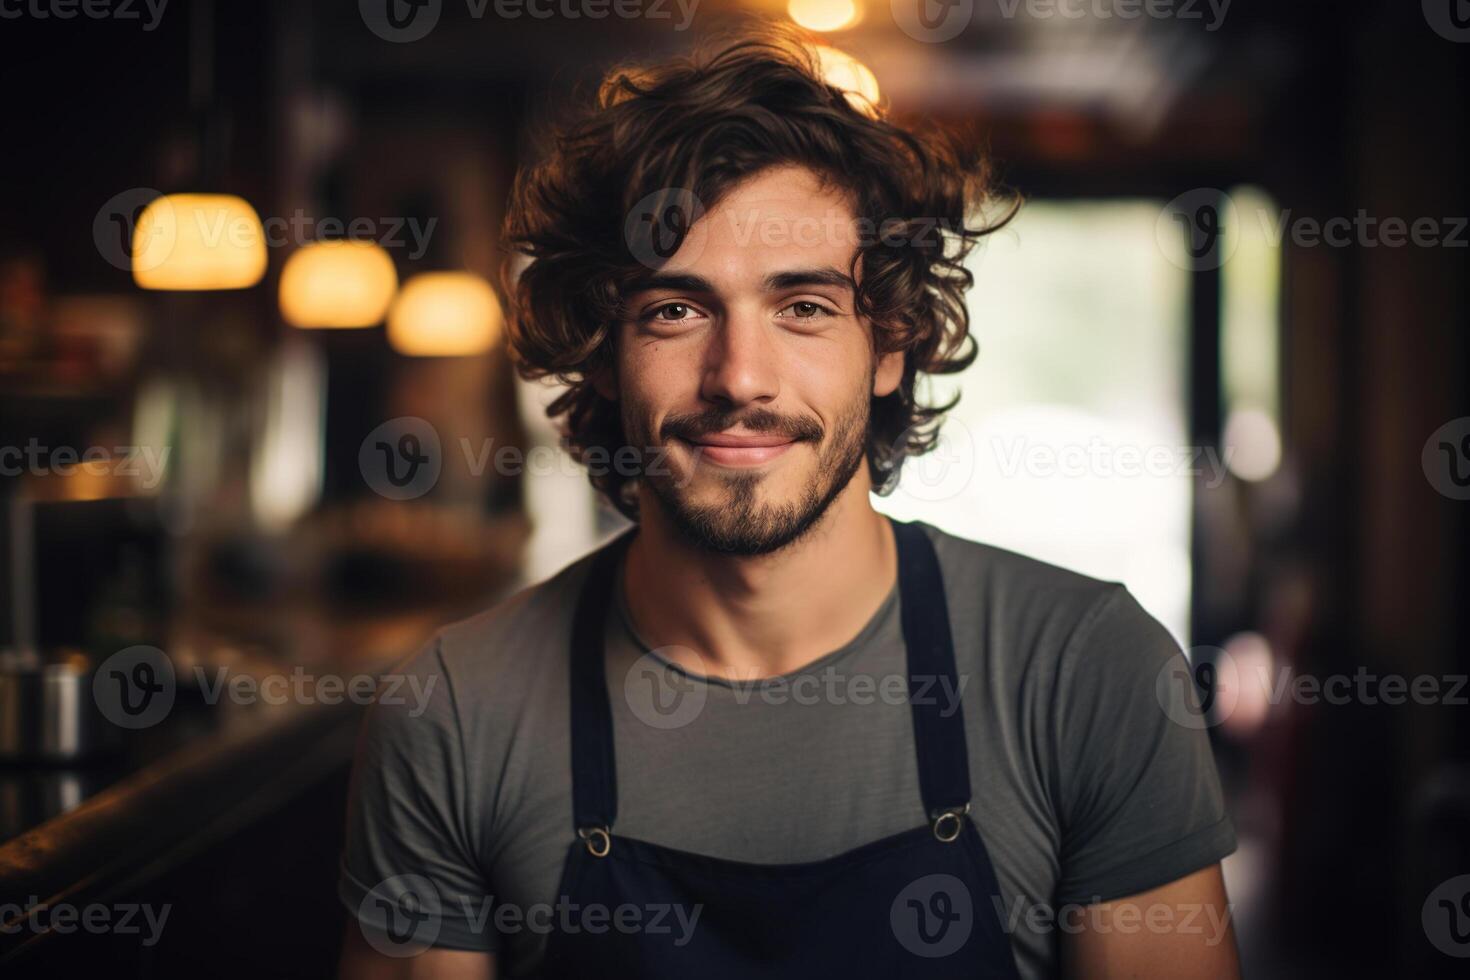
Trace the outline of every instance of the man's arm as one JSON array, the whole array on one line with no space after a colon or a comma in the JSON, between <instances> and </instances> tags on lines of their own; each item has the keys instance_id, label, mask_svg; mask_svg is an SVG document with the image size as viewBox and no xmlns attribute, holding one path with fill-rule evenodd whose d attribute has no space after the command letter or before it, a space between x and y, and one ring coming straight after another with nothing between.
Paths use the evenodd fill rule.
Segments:
<instances>
[{"instance_id":1,"label":"man's arm","mask_svg":"<svg viewBox=\"0 0 1470 980\"><path fill-rule=\"evenodd\" d=\"M1086 906L1076 918L1079 928L1067 928L1061 953L1065 976L1079 980L1168 977L1172 980L1239 980L1239 961L1226 893L1218 863L1157 888L1118 900Z\"/></svg>"},{"instance_id":2,"label":"man's arm","mask_svg":"<svg viewBox=\"0 0 1470 980\"><path fill-rule=\"evenodd\" d=\"M349 921L345 928L339 972L339 980L495 980L496 975L494 955L485 952L430 948L414 956L396 957L381 953L368 943L358 922Z\"/></svg>"},{"instance_id":3,"label":"man's arm","mask_svg":"<svg viewBox=\"0 0 1470 980\"><path fill-rule=\"evenodd\" d=\"M438 637L395 672L425 695L415 703L403 698L377 698L367 712L354 761L338 894L348 914L339 972L343 978L491 978L498 936L468 910L489 908L490 893L469 828L474 821L463 808L467 794L460 728ZM408 914L409 935L395 935L393 927L405 924L399 913ZM419 928L429 924L419 910L435 912L432 934Z\"/></svg>"}]
</instances>

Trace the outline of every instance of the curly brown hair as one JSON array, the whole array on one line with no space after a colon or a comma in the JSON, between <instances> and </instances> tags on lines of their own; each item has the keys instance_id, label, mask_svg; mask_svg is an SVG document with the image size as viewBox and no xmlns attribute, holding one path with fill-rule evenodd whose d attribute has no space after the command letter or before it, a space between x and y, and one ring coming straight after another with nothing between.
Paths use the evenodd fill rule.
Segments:
<instances>
[{"instance_id":1,"label":"curly brown hair","mask_svg":"<svg viewBox=\"0 0 1470 980\"><path fill-rule=\"evenodd\" d=\"M914 395L917 376L959 373L977 357L963 296L974 281L963 261L978 240L1009 222L1020 202L1013 198L993 222L975 228L969 223L994 197L986 161L975 142L949 133L914 133L890 121L885 111L825 82L815 46L789 30L761 27L652 68L618 68L606 75L594 102L557 133L546 159L516 175L504 231L510 343L517 368L526 379L553 377L569 386L546 410L561 422L569 450L578 460L607 459L626 445L618 405L598 393L592 379L613 368L613 349L625 291L647 269L649 257L673 254L649 236L687 231L689 201L710 208L741 181L770 166L799 164L846 193L861 228L869 229L853 258L856 311L872 324L877 352L905 351L903 378L896 392L873 401L865 455L876 491L891 492L904 459L933 449L943 416L956 402L921 406ZM589 466L593 485L628 517L636 519L635 475ZM650 195L683 211L685 224L641 227L627 219L636 205L646 210Z\"/></svg>"}]
</instances>

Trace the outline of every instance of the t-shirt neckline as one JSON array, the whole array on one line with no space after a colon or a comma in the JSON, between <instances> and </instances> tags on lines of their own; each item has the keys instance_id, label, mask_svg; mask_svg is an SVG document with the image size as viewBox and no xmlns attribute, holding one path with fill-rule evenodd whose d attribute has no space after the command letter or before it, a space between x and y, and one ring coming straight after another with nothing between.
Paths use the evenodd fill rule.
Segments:
<instances>
[{"instance_id":1,"label":"t-shirt neckline","mask_svg":"<svg viewBox=\"0 0 1470 980\"><path fill-rule=\"evenodd\" d=\"M897 610L900 597L897 581L865 624L853 638L835 649L790 672L749 680L738 680L693 672L660 654L639 632L633 621L626 597L624 568L626 563L619 561L615 575L614 592L617 615L624 632L641 654L652 657L668 669L675 671L690 680L732 690L757 690L762 686L788 684L798 678L820 672L847 658L865 645L880 632Z\"/></svg>"}]
</instances>

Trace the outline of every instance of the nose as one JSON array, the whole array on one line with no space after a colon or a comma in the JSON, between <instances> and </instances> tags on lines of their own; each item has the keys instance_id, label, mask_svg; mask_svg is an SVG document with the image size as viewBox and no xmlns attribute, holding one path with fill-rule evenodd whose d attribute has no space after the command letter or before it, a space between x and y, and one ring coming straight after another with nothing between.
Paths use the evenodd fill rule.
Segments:
<instances>
[{"instance_id":1,"label":"nose","mask_svg":"<svg viewBox=\"0 0 1470 980\"><path fill-rule=\"evenodd\" d=\"M772 401L779 393L778 354L772 332L758 314L730 311L712 335L706 354L700 394L705 400L726 408L735 408Z\"/></svg>"}]
</instances>

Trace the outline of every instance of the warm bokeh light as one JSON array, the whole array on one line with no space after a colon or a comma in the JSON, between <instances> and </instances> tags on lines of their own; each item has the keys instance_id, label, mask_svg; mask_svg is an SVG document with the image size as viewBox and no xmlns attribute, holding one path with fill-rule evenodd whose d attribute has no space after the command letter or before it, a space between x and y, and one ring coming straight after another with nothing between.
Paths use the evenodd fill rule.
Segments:
<instances>
[{"instance_id":1,"label":"warm bokeh light","mask_svg":"<svg viewBox=\"0 0 1470 980\"><path fill-rule=\"evenodd\" d=\"M416 356L464 356L482 353L494 345L501 331L503 317L500 305L491 286L482 278L469 272L439 272L416 275L405 282L389 313L388 337L393 348L402 354Z\"/></svg>"},{"instance_id":2,"label":"warm bokeh light","mask_svg":"<svg viewBox=\"0 0 1470 980\"><path fill-rule=\"evenodd\" d=\"M142 288L160 290L217 290L246 288L257 284L266 272L267 258L264 228L252 205L237 196L205 194L177 194L163 196L150 203L139 217L132 236L132 262L134 281Z\"/></svg>"},{"instance_id":3,"label":"warm bokeh light","mask_svg":"<svg viewBox=\"0 0 1470 980\"><path fill-rule=\"evenodd\" d=\"M788 0L788 14L796 24L810 30L823 32L840 30L853 26L860 18L861 9L854 0Z\"/></svg>"},{"instance_id":4,"label":"warm bokeh light","mask_svg":"<svg viewBox=\"0 0 1470 980\"><path fill-rule=\"evenodd\" d=\"M293 254L282 271L279 296L280 308L284 319L293 326L304 328L355 328L372 326L383 321L398 285L397 275L391 258L383 248L370 241L333 240L309 243Z\"/></svg>"},{"instance_id":5,"label":"warm bokeh light","mask_svg":"<svg viewBox=\"0 0 1470 980\"><path fill-rule=\"evenodd\" d=\"M1226 465L1236 476L1248 481L1262 481L1275 473L1281 463L1282 449L1280 434L1274 421L1265 411L1249 408L1232 411L1226 419L1223 437Z\"/></svg>"},{"instance_id":6,"label":"warm bokeh light","mask_svg":"<svg viewBox=\"0 0 1470 980\"><path fill-rule=\"evenodd\" d=\"M1222 727L1231 734L1242 737L1253 734L1265 724L1272 709L1275 689L1275 658L1269 641L1261 634L1254 632L1242 632L1231 637L1224 646L1224 653L1230 669L1217 670L1216 702L1223 708L1228 705L1231 711L1219 711Z\"/></svg>"},{"instance_id":7,"label":"warm bokeh light","mask_svg":"<svg viewBox=\"0 0 1470 980\"><path fill-rule=\"evenodd\" d=\"M818 63L824 79L831 85L845 91L850 103L861 112L871 116L876 115L880 94L877 78L868 67L851 55L838 49L826 46L814 46L813 50L818 59Z\"/></svg>"}]
</instances>

